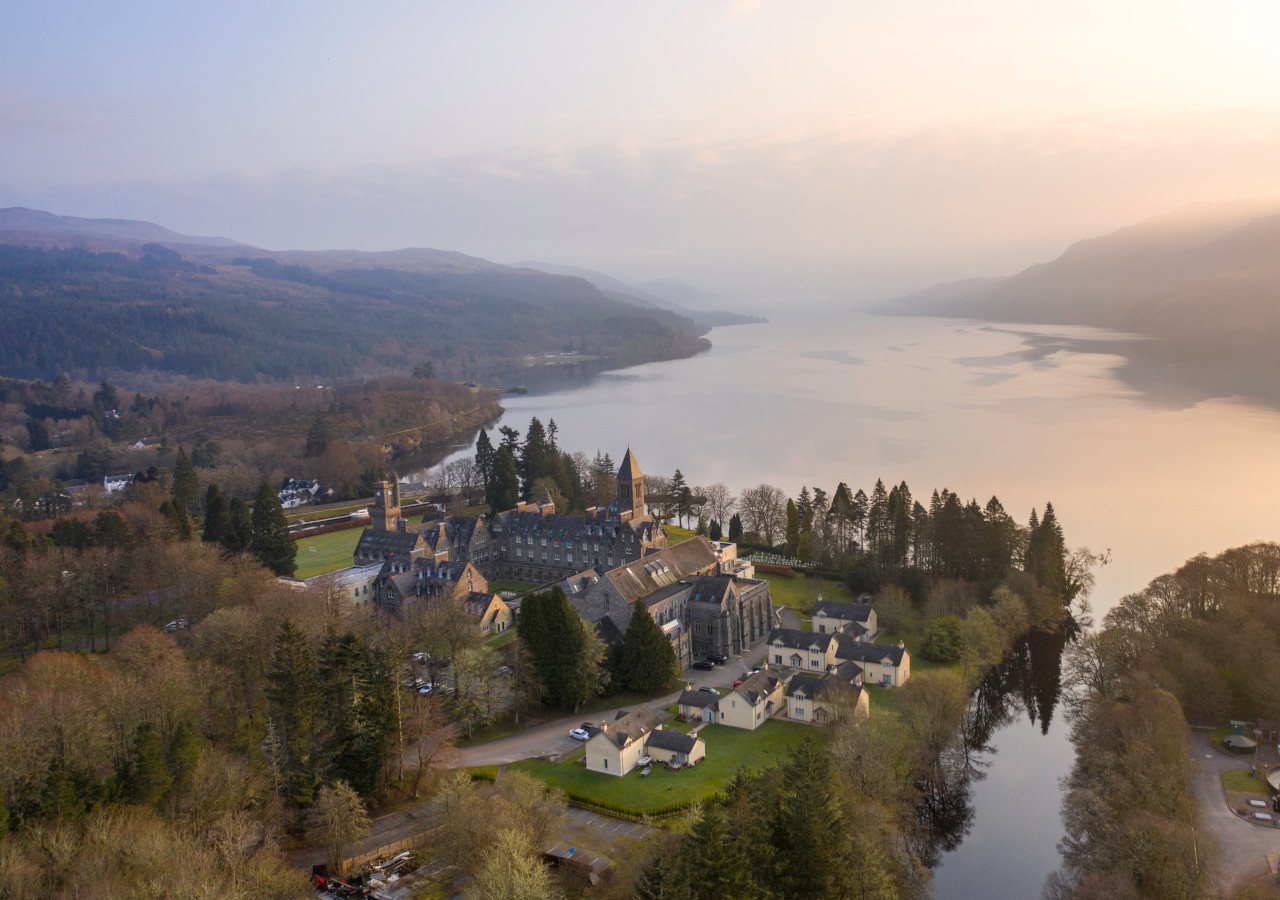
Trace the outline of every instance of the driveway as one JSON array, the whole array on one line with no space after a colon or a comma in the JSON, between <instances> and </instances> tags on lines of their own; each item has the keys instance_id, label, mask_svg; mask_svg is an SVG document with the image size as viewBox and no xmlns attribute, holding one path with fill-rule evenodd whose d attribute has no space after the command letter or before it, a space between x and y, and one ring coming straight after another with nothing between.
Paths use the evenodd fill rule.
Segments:
<instances>
[{"instance_id":1,"label":"driveway","mask_svg":"<svg viewBox=\"0 0 1280 900\"><path fill-rule=\"evenodd\" d=\"M1221 779L1222 772L1248 767L1252 759L1227 756L1216 750L1206 734L1196 732L1188 740L1188 753L1198 764L1194 782L1195 793L1201 808L1203 830L1218 844L1217 863L1221 887L1225 896L1229 896L1251 879L1268 871L1266 855L1280 846L1280 830L1252 824L1240 818L1228 807Z\"/></svg>"},{"instance_id":2,"label":"driveway","mask_svg":"<svg viewBox=\"0 0 1280 900\"><path fill-rule=\"evenodd\" d=\"M606 710L567 716L537 726L519 734L460 749L449 762L451 768L502 765L530 758L554 758L568 755L583 745L568 736L568 732L585 721L606 724L613 721L619 712L628 712L636 708L638 703ZM694 689L704 686L726 688L765 658L766 648L762 642L738 658L712 671L686 670L682 679L683 683L692 685ZM646 702L655 711L674 704L680 695L680 690Z\"/></svg>"}]
</instances>

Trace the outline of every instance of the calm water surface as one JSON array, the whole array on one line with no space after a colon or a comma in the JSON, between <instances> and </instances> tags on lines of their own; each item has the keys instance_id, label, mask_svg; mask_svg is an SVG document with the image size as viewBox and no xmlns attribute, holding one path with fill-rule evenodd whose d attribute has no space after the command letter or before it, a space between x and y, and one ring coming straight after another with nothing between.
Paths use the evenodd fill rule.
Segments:
<instances>
[{"instance_id":1,"label":"calm water surface","mask_svg":"<svg viewBox=\"0 0 1280 900\"><path fill-rule=\"evenodd\" d=\"M1187 405L1139 393L1120 380L1116 337L1090 329L1021 326L799 310L777 323L716 329L713 349L703 356L585 377L561 373L529 379L530 395L504 398L504 423L524 431L531 416L556 420L562 447L610 452L616 461L630 444L644 471L669 475L678 467L692 485L723 481L735 490L767 481L795 495L804 484L831 490L842 480L869 492L878 476L888 484L906 480L918 500L942 486L983 503L994 493L1020 521L1051 499L1071 545L1112 550L1112 563L1100 571L1092 602L1097 618L1120 597L1198 552L1280 537L1279 413L1240 402L1217 400ZM1024 898L1037 896L1045 876L1059 865L1055 846L1061 835L1057 781L1070 767L1072 755L1061 714L1042 704L1033 717L1024 691L1009 691L976 756L986 775L967 784L968 815L957 847L942 854L935 871L938 898ZM1055 654L1041 648L1038 671L1056 670Z\"/></svg>"}]
</instances>

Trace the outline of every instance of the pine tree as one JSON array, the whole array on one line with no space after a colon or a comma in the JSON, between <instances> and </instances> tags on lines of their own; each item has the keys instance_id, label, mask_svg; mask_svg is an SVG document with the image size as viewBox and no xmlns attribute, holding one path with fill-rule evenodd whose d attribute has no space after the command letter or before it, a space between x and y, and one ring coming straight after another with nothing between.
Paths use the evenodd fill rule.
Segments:
<instances>
[{"instance_id":1,"label":"pine tree","mask_svg":"<svg viewBox=\"0 0 1280 900\"><path fill-rule=\"evenodd\" d=\"M326 418L322 415L317 417L307 433L304 456L308 458L315 458L321 456L329 446L330 438Z\"/></svg>"},{"instance_id":2,"label":"pine tree","mask_svg":"<svg viewBox=\"0 0 1280 900\"><path fill-rule=\"evenodd\" d=\"M248 548L263 565L280 575L292 575L296 569L296 544L289 532L287 520L277 494L268 483L264 482L259 488L252 513L252 535Z\"/></svg>"},{"instance_id":3,"label":"pine tree","mask_svg":"<svg viewBox=\"0 0 1280 900\"><path fill-rule=\"evenodd\" d=\"M786 509L786 516L787 520L785 545L784 550L787 555L793 557L797 554L800 542L800 514L798 508L793 500L788 499Z\"/></svg>"},{"instance_id":4,"label":"pine tree","mask_svg":"<svg viewBox=\"0 0 1280 900\"><path fill-rule=\"evenodd\" d=\"M171 778L170 795L181 797L190 785L200 758L200 740L189 719L184 716L178 721L166 752L166 766Z\"/></svg>"},{"instance_id":5,"label":"pine tree","mask_svg":"<svg viewBox=\"0 0 1280 900\"><path fill-rule=\"evenodd\" d=\"M490 483L493 477L495 458L495 452L486 430L481 427L476 439L475 467L485 488L485 501L489 503L490 491Z\"/></svg>"},{"instance_id":6,"label":"pine tree","mask_svg":"<svg viewBox=\"0 0 1280 900\"><path fill-rule=\"evenodd\" d=\"M494 469L488 494L491 511L494 516L503 511L515 507L520 497L520 482L515 459L508 447L504 445L496 451L494 459Z\"/></svg>"},{"instance_id":7,"label":"pine tree","mask_svg":"<svg viewBox=\"0 0 1280 900\"><path fill-rule=\"evenodd\" d=\"M278 736L286 793L295 804L304 805L310 802L319 779L318 762L314 758L318 705L318 690L312 656L305 637L287 618L281 626L267 679L266 693L270 706L270 715Z\"/></svg>"},{"instance_id":8,"label":"pine tree","mask_svg":"<svg viewBox=\"0 0 1280 900\"><path fill-rule=\"evenodd\" d=\"M631 690L644 692L656 690L669 684L680 677L682 668L669 641L650 614L643 600L636 600L624 638L620 667L626 687Z\"/></svg>"},{"instance_id":9,"label":"pine tree","mask_svg":"<svg viewBox=\"0 0 1280 900\"><path fill-rule=\"evenodd\" d=\"M686 517L692 512L692 491L688 486L681 471L677 469L670 481L668 488L671 506L683 528Z\"/></svg>"},{"instance_id":10,"label":"pine tree","mask_svg":"<svg viewBox=\"0 0 1280 900\"><path fill-rule=\"evenodd\" d=\"M243 499L234 496L229 505L228 524L221 541L228 554L235 554L247 551L252 537L252 523L250 509Z\"/></svg>"},{"instance_id":11,"label":"pine tree","mask_svg":"<svg viewBox=\"0 0 1280 900\"><path fill-rule=\"evenodd\" d=\"M173 779L165 765L163 743L150 722L143 722L135 732L121 780L125 795L133 803L150 806L157 806L168 790Z\"/></svg>"},{"instance_id":12,"label":"pine tree","mask_svg":"<svg viewBox=\"0 0 1280 900\"><path fill-rule=\"evenodd\" d=\"M180 444L174 466L171 495L174 505L179 511L189 512L198 497L198 476L182 445Z\"/></svg>"},{"instance_id":13,"label":"pine tree","mask_svg":"<svg viewBox=\"0 0 1280 900\"><path fill-rule=\"evenodd\" d=\"M718 520L712 519L709 524L708 531L708 538L712 541L720 541L723 535L721 525Z\"/></svg>"},{"instance_id":14,"label":"pine tree","mask_svg":"<svg viewBox=\"0 0 1280 900\"><path fill-rule=\"evenodd\" d=\"M730 519L729 526L728 538L730 542L737 542L741 540L743 531L741 519L738 514L734 514Z\"/></svg>"},{"instance_id":15,"label":"pine tree","mask_svg":"<svg viewBox=\"0 0 1280 900\"><path fill-rule=\"evenodd\" d=\"M217 485L211 483L206 491L204 520L202 532L202 542L224 543L230 526L230 510Z\"/></svg>"}]
</instances>

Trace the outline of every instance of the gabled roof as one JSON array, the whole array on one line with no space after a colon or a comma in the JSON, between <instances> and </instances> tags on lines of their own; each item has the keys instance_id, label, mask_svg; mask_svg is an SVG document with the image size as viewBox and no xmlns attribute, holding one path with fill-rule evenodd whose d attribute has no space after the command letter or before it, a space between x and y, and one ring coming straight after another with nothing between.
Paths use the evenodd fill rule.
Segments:
<instances>
[{"instance_id":1,"label":"gabled roof","mask_svg":"<svg viewBox=\"0 0 1280 900\"><path fill-rule=\"evenodd\" d=\"M688 690L683 692L677 701L678 705L699 708L718 707L719 694L714 692L702 690Z\"/></svg>"},{"instance_id":2,"label":"gabled roof","mask_svg":"<svg viewBox=\"0 0 1280 900\"><path fill-rule=\"evenodd\" d=\"M865 623L869 620L873 610L873 606L869 604L819 600L814 607L814 616L821 614L829 617Z\"/></svg>"},{"instance_id":3,"label":"gabled roof","mask_svg":"<svg viewBox=\"0 0 1280 900\"><path fill-rule=\"evenodd\" d=\"M734 689L734 693L743 697L751 706L755 706L770 695L775 692L780 683L780 679L770 670L764 669L743 681L738 687Z\"/></svg>"},{"instance_id":4,"label":"gabled roof","mask_svg":"<svg viewBox=\"0 0 1280 900\"><path fill-rule=\"evenodd\" d=\"M695 735L686 734L676 731L658 730L652 732L647 739L646 746L675 752L688 754L693 751L700 739Z\"/></svg>"},{"instance_id":5,"label":"gabled roof","mask_svg":"<svg viewBox=\"0 0 1280 900\"><path fill-rule=\"evenodd\" d=\"M601 734L620 748L624 748L632 742L641 738L653 731L661 724L658 716L646 705L642 704L629 713L620 715L614 722L605 726Z\"/></svg>"},{"instance_id":6,"label":"gabled roof","mask_svg":"<svg viewBox=\"0 0 1280 900\"><path fill-rule=\"evenodd\" d=\"M895 667L899 666L908 652L905 648L899 646L857 641L851 638L841 636L837 650L837 657L844 660L852 660L858 662L880 662L887 659Z\"/></svg>"},{"instance_id":7,"label":"gabled roof","mask_svg":"<svg viewBox=\"0 0 1280 900\"><path fill-rule=\"evenodd\" d=\"M833 641L837 640L837 635L831 634L810 632L799 629L775 628L768 637L768 643L773 644L781 640L785 647L805 649L816 647L825 653Z\"/></svg>"},{"instance_id":8,"label":"gabled roof","mask_svg":"<svg viewBox=\"0 0 1280 900\"><path fill-rule=\"evenodd\" d=\"M718 567L718 557L706 538L699 536L676 546L658 551L605 573L601 578L608 580L625 602L631 604L694 574Z\"/></svg>"},{"instance_id":9,"label":"gabled roof","mask_svg":"<svg viewBox=\"0 0 1280 900\"><path fill-rule=\"evenodd\" d=\"M845 690L852 692L852 699L856 700L863 688L830 673L822 676L800 673L793 677L787 687L787 696L813 700L824 700L830 698L834 691Z\"/></svg>"}]
</instances>

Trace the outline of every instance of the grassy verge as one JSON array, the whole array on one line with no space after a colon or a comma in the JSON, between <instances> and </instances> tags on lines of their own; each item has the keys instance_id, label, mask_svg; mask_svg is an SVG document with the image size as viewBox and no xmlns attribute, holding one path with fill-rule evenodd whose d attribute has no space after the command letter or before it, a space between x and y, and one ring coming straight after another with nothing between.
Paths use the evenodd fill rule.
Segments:
<instances>
[{"instance_id":1,"label":"grassy verge","mask_svg":"<svg viewBox=\"0 0 1280 900\"><path fill-rule=\"evenodd\" d=\"M496 649L501 648L514 641L517 636L518 632L516 628L511 628L491 638L486 642L489 647Z\"/></svg>"},{"instance_id":2,"label":"grassy verge","mask_svg":"<svg viewBox=\"0 0 1280 900\"><path fill-rule=\"evenodd\" d=\"M1270 786L1261 778L1255 777L1250 769L1246 769L1224 772L1221 777L1225 790L1234 792L1252 794L1267 797L1271 795Z\"/></svg>"},{"instance_id":3,"label":"grassy verge","mask_svg":"<svg viewBox=\"0 0 1280 900\"><path fill-rule=\"evenodd\" d=\"M525 760L511 766L564 791L572 799L579 799L599 806L641 814L673 810L719 793L740 770L758 770L778 763L808 737L823 739L824 732L809 726L770 719L754 732L718 725L708 725L698 734L706 743L707 756L693 768L674 772L656 765L648 777L641 777L639 769L620 777L588 771L577 757L564 763L554 764L540 760Z\"/></svg>"},{"instance_id":4,"label":"grassy verge","mask_svg":"<svg viewBox=\"0 0 1280 900\"><path fill-rule=\"evenodd\" d=\"M297 540L297 567L295 578L304 579L352 565L354 552L363 531L361 528L351 528Z\"/></svg>"}]
</instances>

